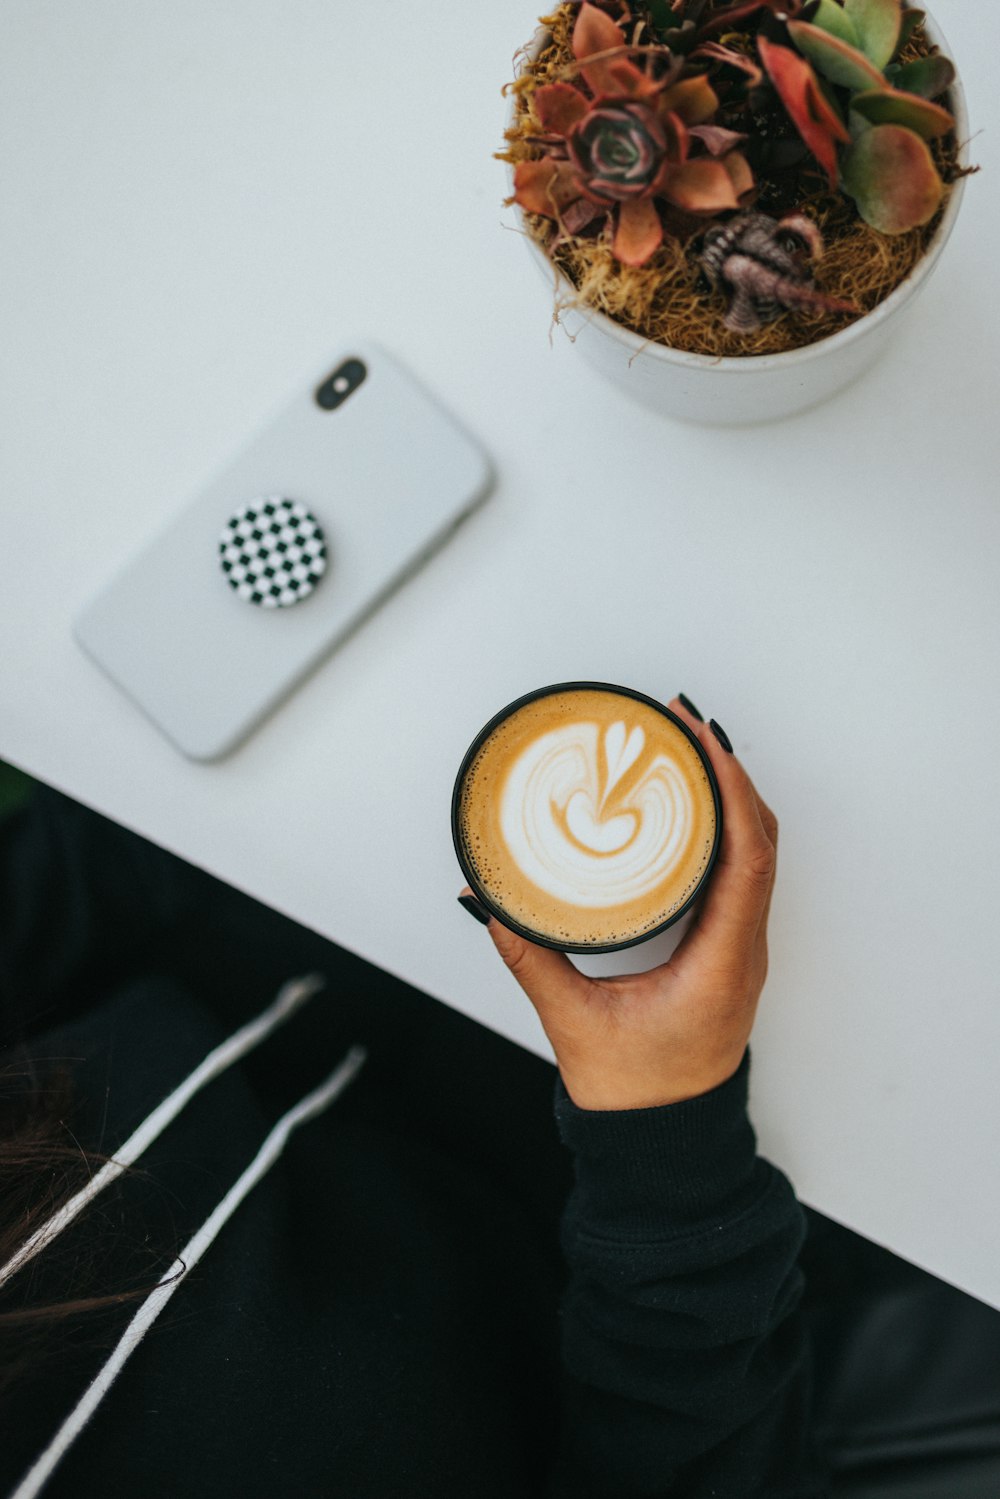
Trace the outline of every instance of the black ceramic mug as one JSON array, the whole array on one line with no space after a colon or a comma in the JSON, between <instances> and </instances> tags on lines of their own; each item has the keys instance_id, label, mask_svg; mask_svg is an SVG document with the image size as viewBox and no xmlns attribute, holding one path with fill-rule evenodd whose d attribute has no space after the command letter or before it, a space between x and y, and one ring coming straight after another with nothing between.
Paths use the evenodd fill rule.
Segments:
<instances>
[{"instance_id":1,"label":"black ceramic mug","mask_svg":"<svg viewBox=\"0 0 1000 1499\"><path fill-rule=\"evenodd\" d=\"M570 682L537 689L505 707L477 734L459 769L452 800L452 830L457 856L466 879L482 904L508 927L536 943L572 953L605 953L627 948L657 936L680 919L704 891L722 842L722 805L717 782L707 755L683 721L653 698L632 689L599 682Z\"/></svg>"}]
</instances>

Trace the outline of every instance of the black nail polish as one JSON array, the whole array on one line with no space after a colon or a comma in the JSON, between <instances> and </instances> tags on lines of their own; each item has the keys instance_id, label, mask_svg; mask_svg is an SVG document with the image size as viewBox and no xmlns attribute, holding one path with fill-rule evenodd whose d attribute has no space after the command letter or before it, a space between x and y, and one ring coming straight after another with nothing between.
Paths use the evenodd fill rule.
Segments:
<instances>
[{"instance_id":1,"label":"black nail polish","mask_svg":"<svg viewBox=\"0 0 1000 1499\"><path fill-rule=\"evenodd\" d=\"M691 700L683 693L678 693L678 699L684 708L700 722L704 722L703 716Z\"/></svg>"},{"instance_id":2,"label":"black nail polish","mask_svg":"<svg viewBox=\"0 0 1000 1499\"><path fill-rule=\"evenodd\" d=\"M724 730L714 719L710 720L710 728L718 741L726 752L733 755L733 746L728 736Z\"/></svg>"},{"instance_id":3,"label":"black nail polish","mask_svg":"<svg viewBox=\"0 0 1000 1499\"><path fill-rule=\"evenodd\" d=\"M491 918L490 914L478 899L473 895L459 895L458 902L479 922L487 926Z\"/></svg>"}]
</instances>

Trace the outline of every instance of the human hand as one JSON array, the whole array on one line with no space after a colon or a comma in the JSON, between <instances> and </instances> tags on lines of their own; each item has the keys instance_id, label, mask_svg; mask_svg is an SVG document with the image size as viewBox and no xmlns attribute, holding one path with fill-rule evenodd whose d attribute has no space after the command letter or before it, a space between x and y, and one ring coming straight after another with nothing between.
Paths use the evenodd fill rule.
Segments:
<instances>
[{"instance_id":1,"label":"human hand","mask_svg":"<svg viewBox=\"0 0 1000 1499\"><path fill-rule=\"evenodd\" d=\"M528 942L492 917L487 927L499 953L534 1006L553 1047L565 1087L576 1106L589 1110L624 1110L671 1104L703 1094L730 1078L741 1064L767 971L767 923L776 870L777 822L734 755L726 751L711 729L674 698L669 705L697 737L717 776L723 805L723 836L719 857L693 924L668 962L650 972L619 977L587 978L563 954Z\"/></svg>"}]
</instances>

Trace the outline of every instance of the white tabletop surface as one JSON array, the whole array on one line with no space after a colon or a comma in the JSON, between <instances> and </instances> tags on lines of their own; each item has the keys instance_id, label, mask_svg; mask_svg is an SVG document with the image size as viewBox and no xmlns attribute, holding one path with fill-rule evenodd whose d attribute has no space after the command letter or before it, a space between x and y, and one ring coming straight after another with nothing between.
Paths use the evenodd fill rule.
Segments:
<instances>
[{"instance_id":1,"label":"white tabletop surface","mask_svg":"<svg viewBox=\"0 0 1000 1499\"><path fill-rule=\"evenodd\" d=\"M4 431L0 563L0 755L544 1055L551 1055L532 1011L455 898L461 884L448 833L452 776L472 735L503 703L542 683L581 677L624 682L665 699L680 688L721 721L782 822L781 874L773 912L772 969L756 1030L752 1109L764 1150L787 1170L804 1200L982 1298L1000 1305L1000 1088L998 692L1000 387L995 252L1000 241L996 7L939 0L934 8L964 74L983 174L969 184L957 231L915 314L877 370L826 407L770 427L723 431L677 425L629 402L549 329L549 298L503 208L500 87L537 13L514 5L473 7L460 37L453 4L361 6L342 0L146 5L8 2L0 82ZM187 764L77 650L69 626L77 608L346 337L375 337L407 361L489 447L501 476L493 497L448 547L231 758L213 766Z\"/></svg>"}]
</instances>

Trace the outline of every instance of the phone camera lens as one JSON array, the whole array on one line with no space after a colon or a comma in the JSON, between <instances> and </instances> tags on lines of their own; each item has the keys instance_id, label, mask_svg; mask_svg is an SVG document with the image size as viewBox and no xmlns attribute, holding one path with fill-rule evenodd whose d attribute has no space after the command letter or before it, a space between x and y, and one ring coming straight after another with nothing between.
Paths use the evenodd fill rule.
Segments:
<instances>
[{"instance_id":1,"label":"phone camera lens","mask_svg":"<svg viewBox=\"0 0 1000 1499\"><path fill-rule=\"evenodd\" d=\"M344 361L316 390L315 397L318 405L325 410L335 410L356 391L366 378L367 372L365 365L360 359L351 358Z\"/></svg>"}]
</instances>

